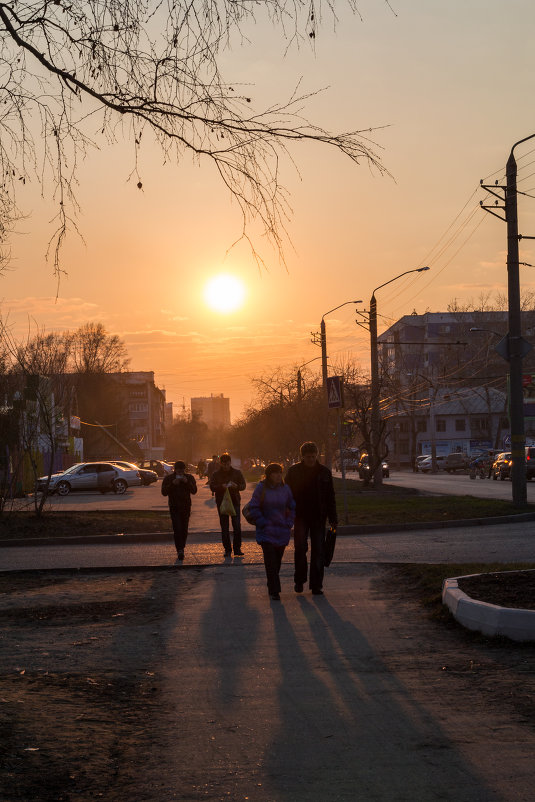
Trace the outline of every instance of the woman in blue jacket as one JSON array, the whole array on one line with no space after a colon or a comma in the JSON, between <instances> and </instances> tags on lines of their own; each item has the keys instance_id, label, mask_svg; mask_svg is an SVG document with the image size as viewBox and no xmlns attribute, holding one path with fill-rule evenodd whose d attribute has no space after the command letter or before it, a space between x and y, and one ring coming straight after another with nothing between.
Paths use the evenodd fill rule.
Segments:
<instances>
[{"instance_id":1,"label":"woman in blue jacket","mask_svg":"<svg viewBox=\"0 0 535 802\"><path fill-rule=\"evenodd\" d=\"M269 595L274 600L279 600L281 587L279 574L282 559L285 549L289 542L295 516L295 504L290 487L283 482L283 469L281 465L276 463L270 463L267 467L265 473L265 479L258 484L249 503L250 513L255 522L256 530L256 540L262 546Z\"/></svg>"}]
</instances>

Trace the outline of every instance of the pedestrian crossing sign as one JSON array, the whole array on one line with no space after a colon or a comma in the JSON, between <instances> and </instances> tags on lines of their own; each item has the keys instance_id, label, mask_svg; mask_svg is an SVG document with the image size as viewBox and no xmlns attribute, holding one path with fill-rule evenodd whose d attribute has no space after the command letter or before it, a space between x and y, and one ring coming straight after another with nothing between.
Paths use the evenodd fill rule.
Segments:
<instances>
[{"instance_id":1,"label":"pedestrian crossing sign","mask_svg":"<svg viewBox=\"0 0 535 802\"><path fill-rule=\"evenodd\" d=\"M341 408L344 406L343 399L343 377L337 376L327 377L327 390L328 408Z\"/></svg>"}]
</instances>

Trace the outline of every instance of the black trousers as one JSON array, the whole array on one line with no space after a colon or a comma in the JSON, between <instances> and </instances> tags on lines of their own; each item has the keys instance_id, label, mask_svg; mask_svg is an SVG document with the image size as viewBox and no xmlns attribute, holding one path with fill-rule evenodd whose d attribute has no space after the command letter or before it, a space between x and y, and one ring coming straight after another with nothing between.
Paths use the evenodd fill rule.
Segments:
<instances>
[{"instance_id":1,"label":"black trousers","mask_svg":"<svg viewBox=\"0 0 535 802\"><path fill-rule=\"evenodd\" d=\"M176 546L177 553L184 550L187 541L190 512L190 508L182 508L172 506L174 507L169 507L173 528L175 546Z\"/></svg>"},{"instance_id":2,"label":"black trousers","mask_svg":"<svg viewBox=\"0 0 535 802\"><path fill-rule=\"evenodd\" d=\"M230 529L230 521L232 522L233 536L233 546L234 552L241 551L242 538L240 512L240 505L235 503L234 504L236 514L235 516L223 515L219 514L223 546L225 551L232 551L229 529Z\"/></svg>"},{"instance_id":3,"label":"black trousers","mask_svg":"<svg viewBox=\"0 0 535 802\"><path fill-rule=\"evenodd\" d=\"M308 538L310 537L311 550L310 565L310 581L309 585L312 590L321 590L323 585L324 571L324 543L326 520L308 521L296 517L294 525L294 564L295 568L294 575L295 584L306 584L308 571L307 557L308 545Z\"/></svg>"},{"instance_id":4,"label":"black trousers","mask_svg":"<svg viewBox=\"0 0 535 802\"><path fill-rule=\"evenodd\" d=\"M277 546L268 542L262 542L261 545L263 552L265 569L266 573L268 590L269 594L279 593L281 589L280 578L279 574L283 555L285 550L285 546Z\"/></svg>"}]
</instances>

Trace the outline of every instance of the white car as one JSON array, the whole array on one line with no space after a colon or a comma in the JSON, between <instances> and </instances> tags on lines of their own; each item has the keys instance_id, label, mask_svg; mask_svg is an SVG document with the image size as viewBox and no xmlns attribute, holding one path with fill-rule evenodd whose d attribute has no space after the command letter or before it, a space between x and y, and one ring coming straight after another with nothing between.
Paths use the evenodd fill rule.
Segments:
<instances>
[{"instance_id":1,"label":"white car","mask_svg":"<svg viewBox=\"0 0 535 802\"><path fill-rule=\"evenodd\" d=\"M124 494L129 486L141 486L141 479L138 470L126 470L109 462L94 462L92 463L77 463L65 471L52 475L48 487L48 492L64 496L68 495L71 491L86 490L99 491L103 493L112 491L118 494ZM38 477L36 491L45 491L48 477Z\"/></svg>"}]
</instances>

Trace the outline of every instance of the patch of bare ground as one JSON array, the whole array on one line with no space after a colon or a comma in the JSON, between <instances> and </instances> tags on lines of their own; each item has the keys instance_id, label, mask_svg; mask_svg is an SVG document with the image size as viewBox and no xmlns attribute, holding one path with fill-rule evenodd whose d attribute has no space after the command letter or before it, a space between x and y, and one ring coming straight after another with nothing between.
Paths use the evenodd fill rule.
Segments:
<instances>
[{"instance_id":1,"label":"patch of bare ground","mask_svg":"<svg viewBox=\"0 0 535 802\"><path fill-rule=\"evenodd\" d=\"M55 802L101 798L108 800L150 798L136 792L140 756L150 754L156 738L147 725L155 716L160 700L159 664L164 630L178 600L173 573L153 571L141 573L85 574L45 573L41 575L0 574L0 727L0 798L5 802L14 800ZM198 576L193 570L181 584L182 591Z\"/></svg>"},{"instance_id":2,"label":"patch of bare ground","mask_svg":"<svg viewBox=\"0 0 535 802\"><path fill-rule=\"evenodd\" d=\"M522 571L510 571L487 573L458 579L459 588L470 597L492 604L504 607L535 610L535 570L526 570Z\"/></svg>"}]
</instances>

